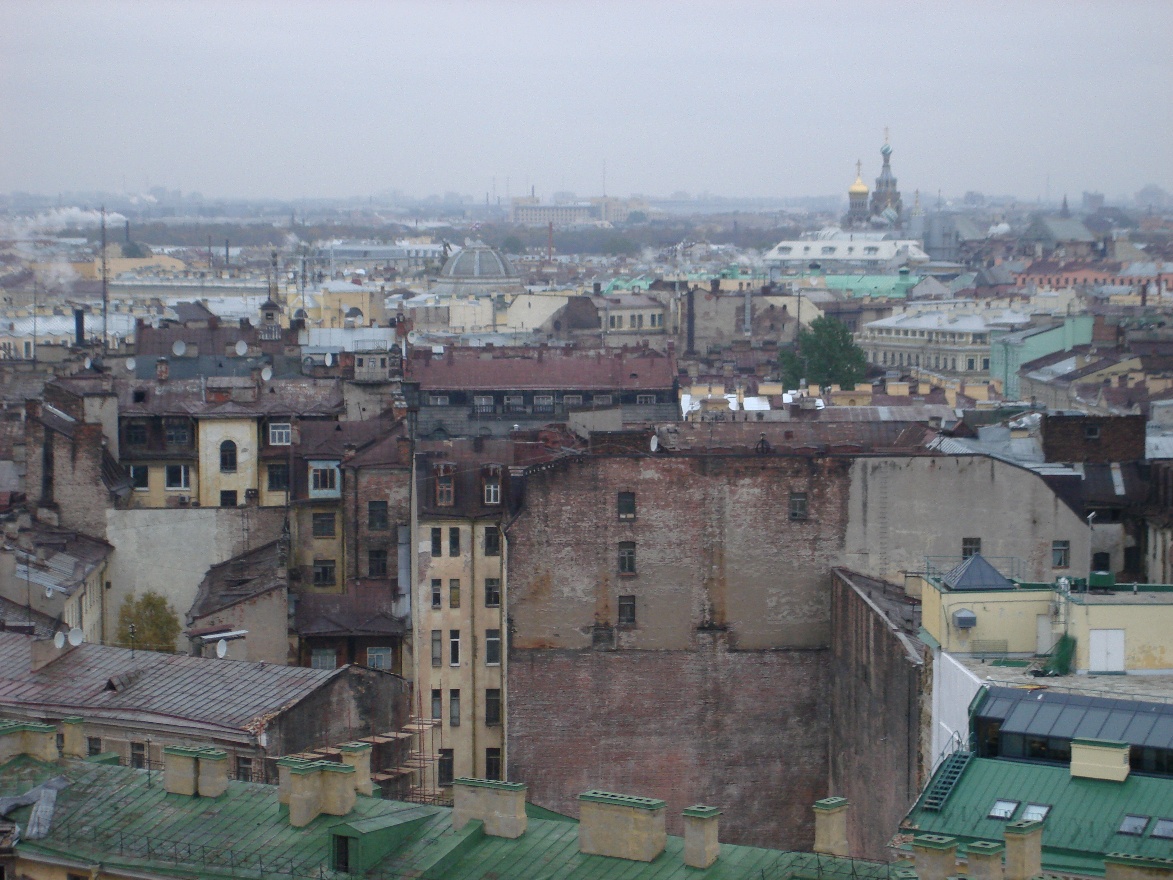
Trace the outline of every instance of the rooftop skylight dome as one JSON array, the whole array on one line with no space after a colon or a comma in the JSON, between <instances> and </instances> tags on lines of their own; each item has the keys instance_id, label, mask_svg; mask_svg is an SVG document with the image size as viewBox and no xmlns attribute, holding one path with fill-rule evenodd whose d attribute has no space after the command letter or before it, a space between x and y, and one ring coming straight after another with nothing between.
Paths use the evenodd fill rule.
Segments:
<instances>
[{"instance_id":1,"label":"rooftop skylight dome","mask_svg":"<svg viewBox=\"0 0 1173 880\"><path fill-rule=\"evenodd\" d=\"M459 295L497 293L522 293L524 288L520 274L504 254L479 240L466 242L464 247L449 257L429 290L437 294Z\"/></svg>"}]
</instances>

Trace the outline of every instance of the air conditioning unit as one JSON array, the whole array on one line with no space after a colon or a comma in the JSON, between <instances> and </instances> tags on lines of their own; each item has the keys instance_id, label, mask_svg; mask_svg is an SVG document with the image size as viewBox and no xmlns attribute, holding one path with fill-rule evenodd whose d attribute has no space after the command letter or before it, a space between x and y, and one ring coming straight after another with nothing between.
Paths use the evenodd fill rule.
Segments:
<instances>
[{"instance_id":1,"label":"air conditioning unit","mask_svg":"<svg viewBox=\"0 0 1173 880\"><path fill-rule=\"evenodd\" d=\"M251 500L256 500L259 496L259 490L255 488L249 488L245 490L245 498Z\"/></svg>"},{"instance_id":2,"label":"air conditioning unit","mask_svg":"<svg viewBox=\"0 0 1173 880\"><path fill-rule=\"evenodd\" d=\"M962 608L953 612L953 622L955 627L959 629L969 629L975 627L977 622L976 615L971 610Z\"/></svg>"},{"instance_id":3,"label":"air conditioning unit","mask_svg":"<svg viewBox=\"0 0 1173 880\"><path fill-rule=\"evenodd\" d=\"M178 497L178 506L187 506L190 502L190 497L188 496L182 495Z\"/></svg>"}]
</instances>

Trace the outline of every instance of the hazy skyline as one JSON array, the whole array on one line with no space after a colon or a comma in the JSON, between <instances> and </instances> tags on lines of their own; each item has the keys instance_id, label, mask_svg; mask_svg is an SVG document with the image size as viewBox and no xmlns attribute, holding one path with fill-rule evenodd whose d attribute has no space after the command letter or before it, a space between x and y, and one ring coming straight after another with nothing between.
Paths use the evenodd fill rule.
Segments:
<instances>
[{"instance_id":1,"label":"hazy skyline","mask_svg":"<svg viewBox=\"0 0 1173 880\"><path fill-rule=\"evenodd\" d=\"M397 189L412 195L446 191L501 196L569 190L585 195L607 193L709 192L731 196L803 196L845 192L860 158L869 187L879 172L884 127L890 128L894 169L907 206L918 188L924 201L972 190L1031 198L1097 189L1115 197L1152 182L1173 191L1173 62L1165 48L1173 32L1173 2L1049 2L563 3L171 2L8 2L0 5L0 189L52 193L70 190L145 191L150 185L200 192L209 197L343 197Z\"/></svg>"}]
</instances>

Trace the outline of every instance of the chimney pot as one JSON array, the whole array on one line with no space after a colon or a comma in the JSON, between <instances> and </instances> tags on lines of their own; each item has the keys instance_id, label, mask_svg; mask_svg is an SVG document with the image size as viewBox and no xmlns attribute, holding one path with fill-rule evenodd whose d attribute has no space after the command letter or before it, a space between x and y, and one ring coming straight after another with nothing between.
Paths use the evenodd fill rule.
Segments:
<instances>
[{"instance_id":1,"label":"chimney pot","mask_svg":"<svg viewBox=\"0 0 1173 880\"><path fill-rule=\"evenodd\" d=\"M1005 880L1030 880L1041 873L1041 845L1043 824L1040 820L1009 822L1004 829L1004 837L1006 850L1005 867Z\"/></svg>"},{"instance_id":2,"label":"chimney pot","mask_svg":"<svg viewBox=\"0 0 1173 880\"><path fill-rule=\"evenodd\" d=\"M584 854L595 854L646 862L652 861L662 853L666 845L665 801L592 790L577 796L580 802L579 847Z\"/></svg>"},{"instance_id":3,"label":"chimney pot","mask_svg":"<svg viewBox=\"0 0 1173 880\"><path fill-rule=\"evenodd\" d=\"M484 823L483 832L489 836L515 839L523 835L527 827L527 818L525 810L527 786L523 784L464 777L455 780L453 785L454 809L452 820L454 830L458 830L470 821L479 820Z\"/></svg>"},{"instance_id":4,"label":"chimney pot","mask_svg":"<svg viewBox=\"0 0 1173 880\"><path fill-rule=\"evenodd\" d=\"M818 853L839 856L849 856L849 849L847 839L847 811L850 803L843 797L829 797L818 801L813 806L815 817L815 841L813 849Z\"/></svg>"},{"instance_id":5,"label":"chimney pot","mask_svg":"<svg viewBox=\"0 0 1173 880\"><path fill-rule=\"evenodd\" d=\"M943 880L956 875L957 859L957 838L935 834L922 834L914 837L913 844L914 859L917 872L922 880Z\"/></svg>"}]
</instances>

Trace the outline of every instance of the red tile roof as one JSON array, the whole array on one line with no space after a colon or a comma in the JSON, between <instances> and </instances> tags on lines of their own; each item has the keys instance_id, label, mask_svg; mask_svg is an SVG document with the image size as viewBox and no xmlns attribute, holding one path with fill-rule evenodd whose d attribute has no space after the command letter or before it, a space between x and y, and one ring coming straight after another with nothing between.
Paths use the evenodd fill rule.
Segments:
<instances>
[{"instance_id":1,"label":"red tile roof","mask_svg":"<svg viewBox=\"0 0 1173 880\"><path fill-rule=\"evenodd\" d=\"M472 348L451 348L438 358L428 351L415 351L407 362L406 375L409 381L418 382L422 390L544 391L549 390L622 391L664 390L673 388L675 373L674 358L648 349L611 349L595 351L520 348L502 349Z\"/></svg>"}]
</instances>

